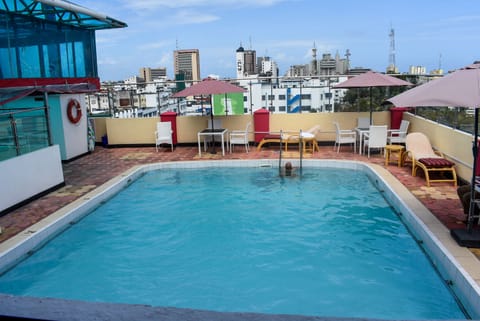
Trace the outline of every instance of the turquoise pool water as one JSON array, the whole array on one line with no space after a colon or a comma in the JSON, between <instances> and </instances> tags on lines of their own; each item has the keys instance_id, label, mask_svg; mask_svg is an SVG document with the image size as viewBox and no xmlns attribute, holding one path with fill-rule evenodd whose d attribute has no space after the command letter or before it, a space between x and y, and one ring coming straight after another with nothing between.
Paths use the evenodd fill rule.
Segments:
<instances>
[{"instance_id":1,"label":"turquoise pool water","mask_svg":"<svg viewBox=\"0 0 480 321\"><path fill-rule=\"evenodd\" d=\"M393 319L465 319L461 309L416 242L366 175L359 171L335 169L304 169L302 176L279 178L277 170L270 168L215 168L195 170L164 170L149 172L14 268L0 277L0 292L26 296L40 296L109 302L118 302L217 310L351 317L363 317Z\"/></svg>"}]
</instances>

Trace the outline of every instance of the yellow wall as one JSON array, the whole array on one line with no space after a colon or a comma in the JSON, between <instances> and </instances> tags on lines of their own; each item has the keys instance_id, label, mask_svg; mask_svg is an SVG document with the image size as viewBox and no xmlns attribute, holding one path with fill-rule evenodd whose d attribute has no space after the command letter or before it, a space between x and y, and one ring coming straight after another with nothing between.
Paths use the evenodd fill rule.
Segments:
<instances>
[{"instance_id":1,"label":"yellow wall","mask_svg":"<svg viewBox=\"0 0 480 321\"><path fill-rule=\"evenodd\" d=\"M108 139L108 144L112 145L131 144L155 144L155 138L154 133L156 129L156 123L160 120L157 118L108 118L106 121L106 132Z\"/></svg>"},{"instance_id":2,"label":"yellow wall","mask_svg":"<svg viewBox=\"0 0 480 321\"><path fill-rule=\"evenodd\" d=\"M291 114L270 114L270 132L278 132L282 130L285 132L298 132L300 129L305 131L316 125L320 125L320 132L317 136L318 141L333 141L335 138L335 130L332 122L337 121L343 129L351 129L356 128L357 117L369 117L369 112L365 113L313 113ZM109 145L148 144L154 144L154 131L159 118L95 118L96 141L101 143L101 137L107 133ZM197 133L203 129L207 128L209 116L179 116L176 118L177 124L177 142L181 144L184 143L197 143ZM250 141L254 140L254 126L253 115L248 114L244 115L218 116L214 118L222 121L222 127L232 130L244 130L248 121L252 124L251 129L252 133L250 137ZM374 113L373 120L375 124L385 124L390 125L390 111Z\"/></svg>"},{"instance_id":3,"label":"yellow wall","mask_svg":"<svg viewBox=\"0 0 480 321\"><path fill-rule=\"evenodd\" d=\"M298 132L300 129L305 131L317 125L320 125L320 132L317 136L317 140L322 141L333 141L335 138L335 130L333 122L338 121L343 129L352 129L356 127L357 117L369 117L369 112L364 113L313 113L291 114L269 114L270 124L270 132L280 132L280 130L287 132ZM178 143L191 143L197 141L197 132L206 128L208 123L209 116L179 116L177 119ZM254 121L253 115L234 115L232 116L215 116L215 119L220 119L222 123L222 127L232 130L244 130L248 121L252 124L251 129L252 133L250 137L250 141L254 141ZM386 124L390 127L390 112L379 112L374 114L373 120L374 124Z\"/></svg>"},{"instance_id":4,"label":"yellow wall","mask_svg":"<svg viewBox=\"0 0 480 321\"><path fill-rule=\"evenodd\" d=\"M106 120L109 118L94 118L94 124L95 138L96 142L101 142L102 138L102 136L106 135L107 131L106 124Z\"/></svg>"},{"instance_id":5,"label":"yellow wall","mask_svg":"<svg viewBox=\"0 0 480 321\"><path fill-rule=\"evenodd\" d=\"M207 128L210 116L178 116L177 119L177 135L178 143L197 143L197 133ZM253 130L253 115L245 115L219 116L215 116L215 120L221 120L222 127L230 130L245 130L247 123L251 122L252 125L250 130L254 131ZM253 132L251 136L251 141L253 141Z\"/></svg>"},{"instance_id":6,"label":"yellow wall","mask_svg":"<svg viewBox=\"0 0 480 321\"><path fill-rule=\"evenodd\" d=\"M406 112L403 118L410 121L409 132L424 132L429 138L433 147L443 152L445 156L456 163L458 175L463 179L470 180L473 160L471 149L472 135L444 126ZM335 138L335 131L333 122L338 121L342 129L355 129L358 117L369 117L369 113L352 113L313 113L291 114L270 114L270 132L289 131L297 132L301 129L305 131L316 125L320 125L320 132L317 136L317 141L333 142ZM158 118L132 118L128 119L108 118L95 118L96 141L101 143L101 137L107 133L109 145L148 144L154 144L154 132ZM177 141L181 144L191 144L197 142L197 132L207 128L209 116L177 116ZM252 122L250 141L254 141L253 130L253 115L246 114L234 116L214 116L222 121L222 127L232 130L244 130L248 122ZM390 126L390 111L374 112L373 119L374 124L385 124Z\"/></svg>"}]
</instances>

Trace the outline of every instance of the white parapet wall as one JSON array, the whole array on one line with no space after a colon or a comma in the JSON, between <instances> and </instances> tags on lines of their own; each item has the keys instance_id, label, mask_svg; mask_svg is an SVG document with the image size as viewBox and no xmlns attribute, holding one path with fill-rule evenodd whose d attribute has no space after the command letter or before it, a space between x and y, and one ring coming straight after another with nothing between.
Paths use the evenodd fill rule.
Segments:
<instances>
[{"instance_id":1,"label":"white parapet wall","mask_svg":"<svg viewBox=\"0 0 480 321\"><path fill-rule=\"evenodd\" d=\"M0 212L5 210L30 198L63 183L64 179L62 166L59 145L55 145L6 160L0 162L1 183L0 184Z\"/></svg>"}]
</instances>

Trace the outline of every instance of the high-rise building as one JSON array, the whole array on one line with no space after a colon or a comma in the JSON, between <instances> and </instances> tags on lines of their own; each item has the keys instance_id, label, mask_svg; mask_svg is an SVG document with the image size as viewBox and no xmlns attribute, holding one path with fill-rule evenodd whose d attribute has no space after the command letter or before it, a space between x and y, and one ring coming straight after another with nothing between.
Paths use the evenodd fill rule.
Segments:
<instances>
[{"instance_id":1,"label":"high-rise building","mask_svg":"<svg viewBox=\"0 0 480 321\"><path fill-rule=\"evenodd\" d=\"M165 67L161 68L156 68L142 67L139 72L139 76L144 79L145 82L151 82L155 79L159 79L163 78L167 76L166 68Z\"/></svg>"},{"instance_id":2,"label":"high-rise building","mask_svg":"<svg viewBox=\"0 0 480 321\"><path fill-rule=\"evenodd\" d=\"M286 77L303 77L310 76L308 69L309 69L309 65L291 65L286 73Z\"/></svg>"},{"instance_id":3,"label":"high-rise building","mask_svg":"<svg viewBox=\"0 0 480 321\"><path fill-rule=\"evenodd\" d=\"M261 76L265 76L275 78L279 77L278 76L278 67L275 61L270 58L272 57L264 56L263 57L259 57L257 58L257 62L258 74Z\"/></svg>"},{"instance_id":4,"label":"high-rise building","mask_svg":"<svg viewBox=\"0 0 480 321\"><path fill-rule=\"evenodd\" d=\"M241 45L236 52L237 74L237 78L243 78L244 76L253 75L258 73L256 57L256 50L245 50Z\"/></svg>"},{"instance_id":5,"label":"high-rise building","mask_svg":"<svg viewBox=\"0 0 480 321\"><path fill-rule=\"evenodd\" d=\"M321 60L317 59L317 50L314 42L312 50L312 60L308 66L309 74L310 76L329 75L342 74L346 74L349 68L349 61L350 53L348 49L345 55L346 58L341 58L337 50L336 54L334 59L330 53L324 53Z\"/></svg>"},{"instance_id":6,"label":"high-rise building","mask_svg":"<svg viewBox=\"0 0 480 321\"><path fill-rule=\"evenodd\" d=\"M174 50L174 71L175 75L183 74L185 80L196 81L200 81L200 66L199 49L186 49L182 50Z\"/></svg>"},{"instance_id":7,"label":"high-rise building","mask_svg":"<svg viewBox=\"0 0 480 321\"><path fill-rule=\"evenodd\" d=\"M337 62L331 55L330 53L324 53L321 60L319 60L319 74L322 75L332 75L336 74Z\"/></svg>"}]
</instances>

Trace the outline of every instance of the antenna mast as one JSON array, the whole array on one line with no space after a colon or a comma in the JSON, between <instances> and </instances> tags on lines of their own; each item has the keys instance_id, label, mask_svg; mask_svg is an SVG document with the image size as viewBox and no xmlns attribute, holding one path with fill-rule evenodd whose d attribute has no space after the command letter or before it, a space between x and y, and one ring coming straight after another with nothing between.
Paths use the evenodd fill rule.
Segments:
<instances>
[{"instance_id":1,"label":"antenna mast","mask_svg":"<svg viewBox=\"0 0 480 321\"><path fill-rule=\"evenodd\" d=\"M396 66L395 55L395 33L393 27L391 27L389 35L390 41L389 63L389 64L387 68L387 73L398 73L398 70Z\"/></svg>"}]
</instances>

